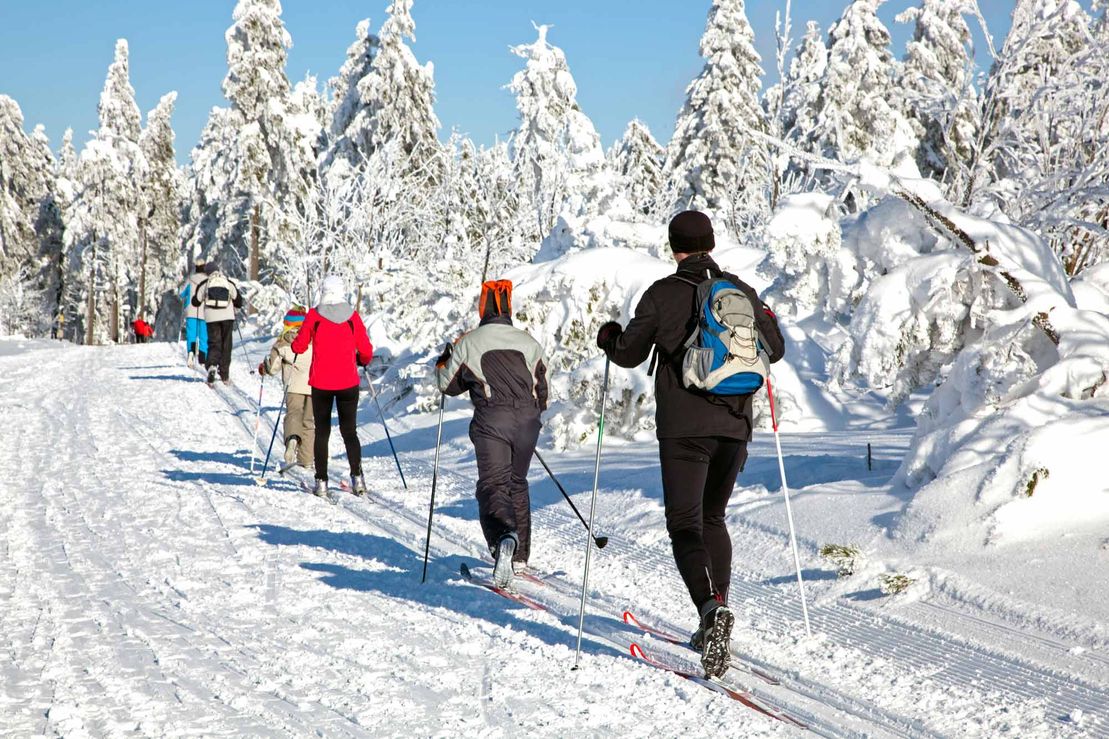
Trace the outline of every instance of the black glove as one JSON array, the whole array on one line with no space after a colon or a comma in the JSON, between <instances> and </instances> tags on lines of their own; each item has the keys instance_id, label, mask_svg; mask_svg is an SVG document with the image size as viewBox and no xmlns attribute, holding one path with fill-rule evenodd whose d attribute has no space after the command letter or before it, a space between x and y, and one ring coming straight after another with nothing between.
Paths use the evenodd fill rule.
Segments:
<instances>
[{"instance_id":1,"label":"black glove","mask_svg":"<svg viewBox=\"0 0 1109 739\"><path fill-rule=\"evenodd\" d=\"M436 361L436 367L444 367L449 361L452 355L453 349L453 345L449 343L445 345L445 346L443 351Z\"/></svg>"},{"instance_id":2,"label":"black glove","mask_svg":"<svg viewBox=\"0 0 1109 739\"><path fill-rule=\"evenodd\" d=\"M624 331L618 322L611 321L602 325L599 330L597 336L597 346L607 352L611 351L617 340Z\"/></svg>"}]
</instances>

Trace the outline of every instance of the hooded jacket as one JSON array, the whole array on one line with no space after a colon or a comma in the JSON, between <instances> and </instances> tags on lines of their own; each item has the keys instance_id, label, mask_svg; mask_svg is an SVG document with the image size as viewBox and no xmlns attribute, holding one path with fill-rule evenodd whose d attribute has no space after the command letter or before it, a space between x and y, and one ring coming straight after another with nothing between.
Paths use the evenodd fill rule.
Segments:
<instances>
[{"instance_id":1,"label":"hooded jacket","mask_svg":"<svg viewBox=\"0 0 1109 739\"><path fill-rule=\"evenodd\" d=\"M540 410L546 410L548 393L545 362L541 346L525 331L514 327L508 315L488 315L476 329L463 335L455 344L447 364L436 369L438 387L444 393L454 396L469 391L471 399L476 407L492 405L522 408L536 407Z\"/></svg>"},{"instance_id":2,"label":"hooded jacket","mask_svg":"<svg viewBox=\"0 0 1109 739\"><path fill-rule=\"evenodd\" d=\"M658 439L718 436L750 441L752 426L751 395L721 396L685 388L680 378L683 344L697 325L696 287L687 280L697 283L710 276L727 278L746 294L755 306L763 306L764 311L756 311L755 318L759 331L768 344L766 348L770 362L777 362L784 354L784 341L775 317L759 298L755 290L734 275L723 272L707 253L696 253L680 262L675 273L652 284L640 299L633 318L608 352L609 359L621 367L632 368L647 360L654 346L658 351L655 378L656 404L656 434Z\"/></svg>"},{"instance_id":3,"label":"hooded jacket","mask_svg":"<svg viewBox=\"0 0 1109 739\"><path fill-rule=\"evenodd\" d=\"M208 275L200 268L190 275L184 287L179 295L186 307L185 314L185 318L204 320L204 309L202 305L192 303L192 300L197 294L200 287L207 279Z\"/></svg>"},{"instance_id":4,"label":"hooded jacket","mask_svg":"<svg viewBox=\"0 0 1109 739\"><path fill-rule=\"evenodd\" d=\"M243 302L242 295L235 283L217 270L205 276L205 280L198 285L191 302L192 307L203 306L203 318L208 323L212 323L224 321L235 321L235 308L242 308ZM207 305L209 289L214 290L214 283L226 289L228 294L228 302L226 306L217 308ZM222 285L226 281L226 286Z\"/></svg>"},{"instance_id":5,"label":"hooded jacket","mask_svg":"<svg viewBox=\"0 0 1109 739\"><path fill-rule=\"evenodd\" d=\"M309 374L309 383L312 388L334 391L347 389L359 385L358 365L368 365L372 359L373 349L360 317L349 304L344 303L320 304L309 311L291 346L292 353L299 355L304 354L311 346L312 356Z\"/></svg>"}]
</instances>

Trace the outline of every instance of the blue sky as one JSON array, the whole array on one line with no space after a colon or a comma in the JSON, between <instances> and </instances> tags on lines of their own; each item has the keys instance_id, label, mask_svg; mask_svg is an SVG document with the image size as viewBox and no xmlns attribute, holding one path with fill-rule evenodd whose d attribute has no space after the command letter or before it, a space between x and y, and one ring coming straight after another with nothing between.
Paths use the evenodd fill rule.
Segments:
<instances>
[{"instance_id":1,"label":"blue sky","mask_svg":"<svg viewBox=\"0 0 1109 739\"><path fill-rule=\"evenodd\" d=\"M688 83L702 68L697 48L711 0L415 0L416 42L413 47L418 60L434 62L438 112L445 136L454 127L484 144L511 130L516 122L513 97L503 87L522 64L507 47L535 39L531 21L554 25L548 39L564 49L579 87L579 102L596 125L607 148L634 116L645 120L661 142L669 138ZM226 70L224 32L231 22L233 0L190 0L183 2L140 0L0 0L0 93L13 97L23 109L27 130L42 122L56 148L66 127L73 127L78 147L97 124L96 105L117 37L128 38L131 52L131 78L144 116L169 89L179 93L174 121L179 161L186 161L212 106L224 104L220 86ZM314 73L323 82L338 71L359 19L369 17L375 30L384 19L389 0L285 0L283 17L293 40L287 72L293 81ZM785 0L748 0L747 9L766 71L773 71L775 14L784 8ZM794 39L801 37L807 19L817 20L825 30L839 15L848 0L797 0L793 2ZM879 11L894 36L894 52L900 57L912 27L894 22L894 16L917 0L888 0ZM1008 27L1013 0L979 0L998 45ZM980 61L989 64L979 35Z\"/></svg>"}]
</instances>

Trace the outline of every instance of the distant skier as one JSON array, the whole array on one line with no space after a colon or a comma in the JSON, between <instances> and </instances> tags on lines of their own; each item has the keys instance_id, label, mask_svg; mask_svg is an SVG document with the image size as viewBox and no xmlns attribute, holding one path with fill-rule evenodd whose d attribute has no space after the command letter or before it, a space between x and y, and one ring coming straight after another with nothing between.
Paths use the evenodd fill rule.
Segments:
<instances>
[{"instance_id":1,"label":"distant skier","mask_svg":"<svg viewBox=\"0 0 1109 739\"><path fill-rule=\"evenodd\" d=\"M132 328L134 332L136 343L146 343L154 336L154 328L139 315L132 323Z\"/></svg>"},{"instance_id":2,"label":"distant skier","mask_svg":"<svg viewBox=\"0 0 1109 739\"><path fill-rule=\"evenodd\" d=\"M656 418L666 522L676 563L701 621L690 642L702 655L702 663L710 676L722 674L727 668L730 636L734 617L727 605L733 547L725 523L725 510L737 477L745 464L752 427L751 394L715 394L704 389L688 389L682 378L690 376L683 362L687 347L700 330L704 301L698 302L699 288L714 278L724 278L734 300L746 304L748 335L757 330L758 343L772 363L784 355L784 341L775 318L753 289L734 275L723 272L709 255L715 244L710 218L700 212L688 211L676 215L669 224L669 242L678 265L676 273L654 283L642 296L626 329L611 321L600 328L596 342L614 363L631 369L646 360L654 347L658 364L655 380ZM727 352L722 359L730 361L734 356Z\"/></svg>"},{"instance_id":3,"label":"distant skier","mask_svg":"<svg viewBox=\"0 0 1109 739\"><path fill-rule=\"evenodd\" d=\"M213 264L209 264L204 266L208 278L199 285L191 301L193 307L203 307L203 315L206 323L209 345L205 365L208 371L207 381L210 386L214 384L217 372L224 385L230 385L229 371L232 355L235 313L235 309L241 309L243 304L242 295L238 287Z\"/></svg>"},{"instance_id":4,"label":"distant skier","mask_svg":"<svg viewBox=\"0 0 1109 739\"><path fill-rule=\"evenodd\" d=\"M312 361L312 349L310 345L301 356L293 353L291 346L306 317L304 306L294 305L284 317L282 334L270 349L267 359L258 365L259 375L272 375L280 377L285 390L285 418L283 428L285 447L284 459L287 465L298 464L303 467L311 468L315 428L309 380L309 372Z\"/></svg>"},{"instance_id":5,"label":"distant skier","mask_svg":"<svg viewBox=\"0 0 1109 739\"><path fill-rule=\"evenodd\" d=\"M530 501L527 475L541 426L540 413L546 409L547 395L546 366L541 346L526 332L511 325L511 281L496 281L483 284L479 304L480 326L446 347L436 362L439 390L454 397L468 391L475 408L469 431L475 450L478 473L476 492L480 522L489 549L495 559L493 582L502 588L509 585L515 570L526 567L530 553Z\"/></svg>"},{"instance_id":6,"label":"distant skier","mask_svg":"<svg viewBox=\"0 0 1109 739\"><path fill-rule=\"evenodd\" d=\"M300 355L312 349L309 380L315 424L314 449L315 475L315 494L324 498L328 493L328 461L332 406L337 408L340 430L346 449L351 479L351 493L364 497L367 491L361 464L361 448L356 434L359 385L358 367L368 365L372 359L373 349L360 316L346 301L344 284L339 277L330 274L321 283L319 304L310 310L291 345L292 353Z\"/></svg>"},{"instance_id":7,"label":"distant skier","mask_svg":"<svg viewBox=\"0 0 1109 739\"><path fill-rule=\"evenodd\" d=\"M208 348L208 339L206 323L204 319L203 306L192 304L192 299L196 294L200 285L207 280L208 275L205 271L205 262L204 258L197 258L194 264L194 272L188 279L179 296L185 308L186 322L186 343L188 354L187 363L190 368L196 364L205 365Z\"/></svg>"}]
</instances>

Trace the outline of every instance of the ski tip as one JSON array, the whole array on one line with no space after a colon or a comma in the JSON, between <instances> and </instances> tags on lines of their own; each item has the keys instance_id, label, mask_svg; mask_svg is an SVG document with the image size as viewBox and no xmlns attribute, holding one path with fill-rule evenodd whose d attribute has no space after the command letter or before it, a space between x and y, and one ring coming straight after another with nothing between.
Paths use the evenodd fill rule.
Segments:
<instances>
[{"instance_id":1,"label":"ski tip","mask_svg":"<svg viewBox=\"0 0 1109 739\"><path fill-rule=\"evenodd\" d=\"M626 609L623 613L622 617L625 624L639 626L639 622L631 612Z\"/></svg>"},{"instance_id":2,"label":"ski tip","mask_svg":"<svg viewBox=\"0 0 1109 739\"><path fill-rule=\"evenodd\" d=\"M629 648L629 650L632 656L642 659L646 659L646 655L638 643L632 642Z\"/></svg>"},{"instance_id":3,"label":"ski tip","mask_svg":"<svg viewBox=\"0 0 1109 739\"><path fill-rule=\"evenodd\" d=\"M267 480L264 478L254 478L254 483L259 486L263 486L263 487L267 484Z\"/></svg>"},{"instance_id":4,"label":"ski tip","mask_svg":"<svg viewBox=\"0 0 1109 739\"><path fill-rule=\"evenodd\" d=\"M460 565L460 575L468 580L472 578L472 574L467 564L463 562Z\"/></svg>"}]
</instances>

